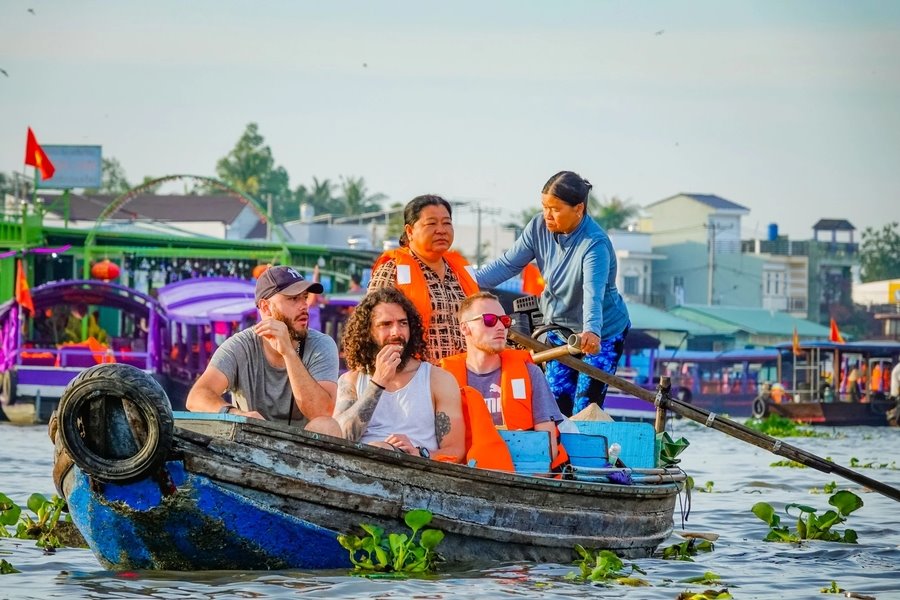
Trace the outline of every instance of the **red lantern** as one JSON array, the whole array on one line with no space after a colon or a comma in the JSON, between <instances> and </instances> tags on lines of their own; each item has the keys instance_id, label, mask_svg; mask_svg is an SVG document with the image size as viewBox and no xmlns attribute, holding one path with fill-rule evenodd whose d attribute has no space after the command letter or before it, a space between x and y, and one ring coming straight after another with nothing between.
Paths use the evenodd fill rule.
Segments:
<instances>
[{"instance_id":1,"label":"red lantern","mask_svg":"<svg viewBox=\"0 0 900 600\"><path fill-rule=\"evenodd\" d=\"M252 278L257 279L267 270L268 270L271 265L269 264L260 264L253 268L252 273Z\"/></svg>"},{"instance_id":2,"label":"red lantern","mask_svg":"<svg viewBox=\"0 0 900 600\"><path fill-rule=\"evenodd\" d=\"M103 261L96 262L91 268L91 276L96 279L100 279L106 281L117 279L120 273L120 269L118 265L108 259L104 259Z\"/></svg>"}]
</instances>

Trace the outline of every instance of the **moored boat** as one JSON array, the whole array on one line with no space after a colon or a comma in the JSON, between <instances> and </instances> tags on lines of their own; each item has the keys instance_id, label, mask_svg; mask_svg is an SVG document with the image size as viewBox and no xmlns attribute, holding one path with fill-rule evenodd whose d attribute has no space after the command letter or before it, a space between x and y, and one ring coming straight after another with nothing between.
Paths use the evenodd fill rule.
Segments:
<instances>
[{"instance_id":1,"label":"moored boat","mask_svg":"<svg viewBox=\"0 0 900 600\"><path fill-rule=\"evenodd\" d=\"M492 560L570 561L574 545L609 549L625 557L647 557L672 532L674 511L684 475L675 469L646 469L647 481L626 485L608 482L593 469L591 480L559 479L493 471L429 460L309 433L283 424L215 414L170 413L164 391L143 373L122 365L102 365L82 374L69 386L51 430L58 444L54 475L59 492L66 498L72 518L99 560L111 569L221 569L333 568L350 566L346 552L337 543L337 534L355 532L362 523L378 525L391 532L403 529L403 513L420 507L434 513L432 524L447 535L438 550L448 561Z\"/></svg>"},{"instance_id":2,"label":"moored boat","mask_svg":"<svg viewBox=\"0 0 900 600\"><path fill-rule=\"evenodd\" d=\"M161 310L168 324L169 333L162 341L162 369L166 376L166 392L172 404L182 407L193 383L204 372L214 351L227 337L256 322L255 284L251 281L235 277L205 277L178 281L159 288L157 295Z\"/></svg>"},{"instance_id":3,"label":"moored boat","mask_svg":"<svg viewBox=\"0 0 900 600\"><path fill-rule=\"evenodd\" d=\"M68 383L88 367L101 363L118 362L132 365L155 377L162 378L160 349L165 330L165 320L155 299L134 289L111 282L95 280L70 280L43 284L30 291L36 314L29 316L14 300L0 306L0 412L12 421L26 423L47 422Z\"/></svg>"},{"instance_id":4,"label":"moored boat","mask_svg":"<svg viewBox=\"0 0 900 600\"><path fill-rule=\"evenodd\" d=\"M900 342L877 340L840 343L821 341L782 345L778 363L778 377L784 393L773 393L772 389L765 390L753 401L753 417L760 418L774 414L802 423L833 426L873 426L898 425L896 415L897 401L887 396L883 378L876 381L871 377L872 373L890 372L891 366L900 361Z\"/></svg>"}]
</instances>

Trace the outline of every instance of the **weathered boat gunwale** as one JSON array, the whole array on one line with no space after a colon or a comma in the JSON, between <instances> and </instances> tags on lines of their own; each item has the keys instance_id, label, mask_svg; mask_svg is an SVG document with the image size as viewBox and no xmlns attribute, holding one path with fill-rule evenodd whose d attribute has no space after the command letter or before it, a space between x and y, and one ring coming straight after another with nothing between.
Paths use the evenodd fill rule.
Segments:
<instances>
[{"instance_id":1,"label":"weathered boat gunwale","mask_svg":"<svg viewBox=\"0 0 900 600\"><path fill-rule=\"evenodd\" d=\"M176 421L176 451L183 456L188 470L306 521L328 525L339 531L355 530L360 523L372 523L390 529L412 508L427 508L435 513L433 524L446 532L452 558L476 555L537 560L569 560L575 544L593 547L607 547L629 557L647 556L672 532L672 512L680 484L631 485L566 481L479 470L466 466L440 463L304 432L278 424L231 420L210 427L210 422L192 422L183 418ZM189 429L192 425L210 433L202 434ZM292 477L290 473L303 471L303 478ZM370 470L380 467L376 479ZM509 549L510 543L524 548Z\"/></svg>"},{"instance_id":2,"label":"weathered boat gunwale","mask_svg":"<svg viewBox=\"0 0 900 600\"><path fill-rule=\"evenodd\" d=\"M339 448L340 452L366 458L379 457L378 461L399 465L406 469L432 472L436 470L446 470L464 478L494 485L498 483L526 489L545 488L565 489L567 494L572 493L595 496L598 492L620 494L630 497L645 496L667 496L672 493L662 485L620 485L611 483L564 480L547 477L536 477L506 472L472 468L465 465L435 461L367 445L316 434L278 423L233 417L227 421L198 421L203 429L210 423L221 423L214 435L200 433L195 429L186 428L188 421L181 419L176 420L176 436L198 443L203 439L215 444L216 439L229 439L235 443L260 446L260 439L275 438L294 443L298 437L304 438L304 444L329 451Z\"/></svg>"}]
</instances>

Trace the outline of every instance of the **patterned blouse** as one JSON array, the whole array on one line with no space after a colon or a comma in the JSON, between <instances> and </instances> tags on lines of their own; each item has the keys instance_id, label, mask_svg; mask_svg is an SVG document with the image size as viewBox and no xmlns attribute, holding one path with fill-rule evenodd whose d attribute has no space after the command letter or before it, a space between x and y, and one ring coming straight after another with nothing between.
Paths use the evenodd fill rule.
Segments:
<instances>
[{"instance_id":1,"label":"patterned blouse","mask_svg":"<svg viewBox=\"0 0 900 600\"><path fill-rule=\"evenodd\" d=\"M465 340L461 332L457 317L460 304L466 296L456 275L445 261L445 273L443 282L436 272L425 264L413 252L414 256L426 279L432 306L431 322L426 333L426 359L436 365L442 358L460 353L465 351ZM369 291L384 287L393 287L396 280L396 262L390 259L374 272L368 287Z\"/></svg>"}]
</instances>

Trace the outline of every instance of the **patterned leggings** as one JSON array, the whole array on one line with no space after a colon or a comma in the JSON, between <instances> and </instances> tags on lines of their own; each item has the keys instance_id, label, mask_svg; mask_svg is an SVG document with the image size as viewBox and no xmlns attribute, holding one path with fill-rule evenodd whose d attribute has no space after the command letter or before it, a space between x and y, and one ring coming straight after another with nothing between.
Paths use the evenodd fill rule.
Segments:
<instances>
[{"instance_id":1,"label":"patterned leggings","mask_svg":"<svg viewBox=\"0 0 900 600\"><path fill-rule=\"evenodd\" d=\"M607 391L608 386L557 361L548 361L545 365L545 374L551 390L556 398L561 412L567 416L575 414L587 407L592 401L602 408ZM599 353L581 356L583 361L610 374L615 374L619 360L624 352L624 341L629 331L630 325L621 333L608 339L601 339ZM547 332L547 344L553 346L563 345L567 342L557 330Z\"/></svg>"}]
</instances>

